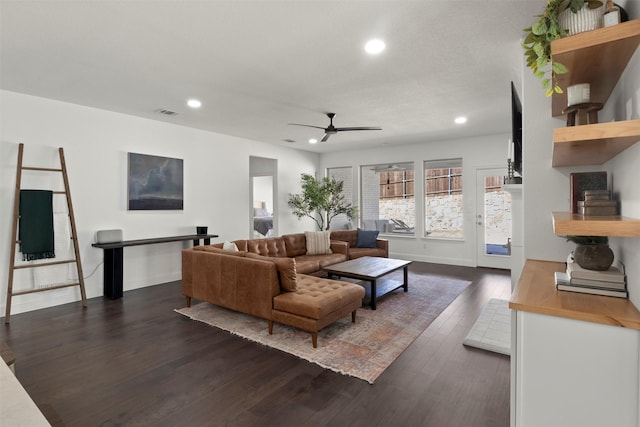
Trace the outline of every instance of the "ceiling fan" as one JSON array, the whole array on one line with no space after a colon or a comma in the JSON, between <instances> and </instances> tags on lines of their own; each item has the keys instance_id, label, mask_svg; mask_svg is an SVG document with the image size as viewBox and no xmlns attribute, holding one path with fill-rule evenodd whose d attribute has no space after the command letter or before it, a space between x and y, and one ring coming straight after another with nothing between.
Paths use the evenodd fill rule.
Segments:
<instances>
[{"instance_id":1,"label":"ceiling fan","mask_svg":"<svg viewBox=\"0 0 640 427\"><path fill-rule=\"evenodd\" d=\"M326 142L330 136L339 132L346 131L353 131L376 130L383 130L379 127L342 127L338 128L333 125L333 118L335 117L335 113L326 113L327 117L331 120L329 126L325 128L317 126L303 124L293 123L289 123L289 125L301 126L321 129L325 132L320 142Z\"/></svg>"}]
</instances>

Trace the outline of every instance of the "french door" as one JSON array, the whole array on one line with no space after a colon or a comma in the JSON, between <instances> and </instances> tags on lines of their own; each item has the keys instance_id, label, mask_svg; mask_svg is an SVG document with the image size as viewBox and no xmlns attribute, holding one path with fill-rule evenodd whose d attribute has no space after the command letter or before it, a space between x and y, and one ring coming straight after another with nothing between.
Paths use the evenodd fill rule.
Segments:
<instances>
[{"instance_id":1,"label":"french door","mask_svg":"<svg viewBox=\"0 0 640 427\"><path fill-rule=\"evenodd\" d=\"M494 168L490 169L477 169L476 174L476 214L475 218L476 226L477 258L477 265L483 267L510 269L511 263L511 243L512 229L511 194L502 190L503 180L507 172L505 168Z\"/></svg>"}]
</instances>

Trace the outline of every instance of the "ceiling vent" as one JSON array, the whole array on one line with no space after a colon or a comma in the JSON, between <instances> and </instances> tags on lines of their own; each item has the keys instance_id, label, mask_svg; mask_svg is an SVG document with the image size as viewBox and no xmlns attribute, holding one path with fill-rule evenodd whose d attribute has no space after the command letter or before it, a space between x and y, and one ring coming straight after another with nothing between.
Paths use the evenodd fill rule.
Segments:
<instances>
[{"instance_id":1,"label":"ceiling vent","mask_svg":"<svg viewBox=\"0 0 640 427\"><path fill-rule=\"evenodd\" d=\"M284 142L291 143L295 143L296 141L292 139L288 138L287 139L283 139Z\"/></svg>"},{"instance_id":2,"label":"ceiling vent","mask_svg":"<svg viewBox=\"0 0 640 427\"><path fill-rule=\"evenodd\" d=\"M178 113L170 110L164 109L158 109L154 112L161 114L169 116L173 116L178 115Z\"/></svg>"}]
</instances>

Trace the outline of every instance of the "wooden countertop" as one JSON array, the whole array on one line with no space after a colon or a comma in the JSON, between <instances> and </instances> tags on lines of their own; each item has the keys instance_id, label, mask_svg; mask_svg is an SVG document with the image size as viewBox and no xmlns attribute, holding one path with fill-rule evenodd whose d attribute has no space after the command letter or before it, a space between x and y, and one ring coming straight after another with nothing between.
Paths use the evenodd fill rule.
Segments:
<instances>
[{"instance_id":1,"label":"wooden countertop","mask_svg":"<svg viewBox=\"0 0 640 427\"><path fill-rule=\"evenodd\" d=\"M565 264L560 262L532 260L527 260L509 302L510 309L536 313L615 326L631 328L640 330L640 313L630 300L626 299L585 294L555 290L554 272L567 270Z\"/></svg>"}]
</instances>

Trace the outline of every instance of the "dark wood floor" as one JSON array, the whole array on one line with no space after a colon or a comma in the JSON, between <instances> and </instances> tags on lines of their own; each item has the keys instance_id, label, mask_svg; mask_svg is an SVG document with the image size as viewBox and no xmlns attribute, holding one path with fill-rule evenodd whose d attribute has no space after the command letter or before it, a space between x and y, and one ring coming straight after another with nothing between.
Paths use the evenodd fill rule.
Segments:
<instances>
[{"instance_id":1,"label":"dark wood floor","mask_svg":"<svg viewBox=\"0 0 640 427\"><path fill-rule=\"evenodd\" d=\"M508 271L414 263L410 269L469 279L473 282L373 384L329 371L285 353L256 344L176 314L173 309L185 306L178 282L126 292L123 299L113 301L101 298L90 299L86 310L76 303L11 316L11 325L0 328L0 338L10 345L16 357L17 377L53 426L102 426L125 425L152 426L461 426L509 426L509 357L465 347L461 344L489 297L508 298L511 289Z\"/></svg>"}]
</instances>

